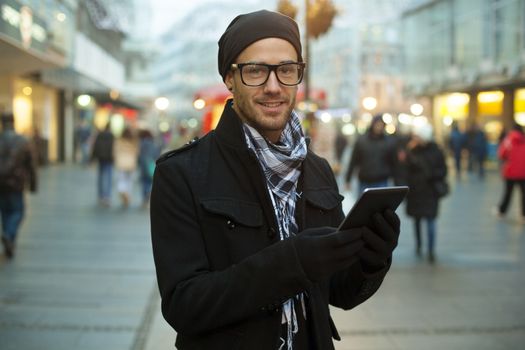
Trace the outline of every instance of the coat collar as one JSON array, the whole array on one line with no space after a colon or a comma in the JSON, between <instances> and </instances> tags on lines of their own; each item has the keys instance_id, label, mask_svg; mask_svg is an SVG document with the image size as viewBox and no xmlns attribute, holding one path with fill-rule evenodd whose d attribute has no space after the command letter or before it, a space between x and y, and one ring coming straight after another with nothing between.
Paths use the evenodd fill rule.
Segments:
<instances>
[{"instance_id":1,"label":"coat collar","mask_svg":"<svg viewBox=\"0 0 525 350\"><path fill-rule=\"evenodd\" d=\"M247 149L247 145L245 139L244 132L242 126L242 121L233 108L233 99L227 99L226 103L218 124L215 130L216 133L221 142L229 146L233 147L237 149Z\"/></svg>"}]
</instances>

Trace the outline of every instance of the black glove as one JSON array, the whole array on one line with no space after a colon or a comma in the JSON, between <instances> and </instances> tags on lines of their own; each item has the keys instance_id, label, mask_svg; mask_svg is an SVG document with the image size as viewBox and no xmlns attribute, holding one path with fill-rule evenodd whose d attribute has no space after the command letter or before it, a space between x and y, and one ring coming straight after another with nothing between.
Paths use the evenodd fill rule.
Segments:
<instances>
[{"instance_id":1,"label":"black glove","mask_svg":"<svg viewBox=\"0 0 525 350\"><path fill-rule=\"evenodd\" d=\"M373 222L372 227L363 227L363 239L365 243L364 247L359 254L365 270L375 270L386 267L392 255L393 250L397 245L400 232L400 220L396 213L387 208L383 214L377 213L372 216Z\"/></svg>"},{"instance_id":2,"label":"black glove","mask_svg":"<svg viewBox=\"0 0 525 350\"><path fill-rule=\"evenodd\" d=\"M293 238L294 245L301 264L306 274L311 281L318 281L348 267L359 260L358 252L362 249L364 243L361 238L362 234L362 228L339 231L334 227L310 228L301 232Z\"/></svg>"}]
</instances>

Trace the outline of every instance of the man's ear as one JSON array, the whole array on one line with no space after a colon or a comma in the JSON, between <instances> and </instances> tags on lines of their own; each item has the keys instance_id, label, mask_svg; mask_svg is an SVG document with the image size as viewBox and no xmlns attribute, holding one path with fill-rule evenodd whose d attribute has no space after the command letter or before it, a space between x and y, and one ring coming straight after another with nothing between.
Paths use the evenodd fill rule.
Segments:
<instances>
[{"instance_id":1,"label":"man's ear","mask_svg":"<svg viewBox=\"0 0 525 350\"><path fill-rule=\"evenodd\" d=\"M227 74L224 81L226 86L230 92L233 92L234 83L234 79L232 71L230 70Z\"/></svg>"}]
</instances>

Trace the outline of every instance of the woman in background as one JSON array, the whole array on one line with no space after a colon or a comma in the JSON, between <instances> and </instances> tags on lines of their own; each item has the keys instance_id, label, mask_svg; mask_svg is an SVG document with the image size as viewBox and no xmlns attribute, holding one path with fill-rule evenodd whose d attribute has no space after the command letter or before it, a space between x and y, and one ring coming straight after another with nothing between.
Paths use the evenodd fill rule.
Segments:
<instances>
[{"instance_id":1,"label":"woman in background","mask_svg":"<svg viewBox=\"0 0 525 350\"><path fill-rule=\"evenodd\" d=\"M421 257L422 253L421 248L422 242L421 238L422 222L426 222L427 233L428 259L432 264L435 260L436 219L438 215L439 200L445 193L438 193L437 184L446 184L447 169L443 152L433 140L433 128L429 123L421 125L415 126L412 131L412 135L406 147L406 151L400 160L406 167L407 184L410 188L406 201L406 205L407 215L414 218L414 226L416 246L416 254Z\"/></svg>"},{"instance_id":2,"label":"woman in background","mask_svg":"<svg viewBox=\"0 0 525 350\"><path fill-rule=\"evenodd\" d=\"M126 127L123 131L121 137L116 140L114 148L114 153L115 165L117 172L117 187L123 208L128 208L131 198L131 193L133 181L133 175L135 172L137 167L138 149L138 145L130 128Z\"/></svg>"},{"instance_id":3,"label":"woman in background","mask_svg":"<svg viewBox=\"0 0 525 350\"><path fill-rule=\"evenodd\" d=\"M505 188L503 196L499 205L496 209L496 214L501 217L505 215L508 209L513 191L514 185L518 185L521 190L521 211L520 222L525 224L525 136L522 128L519 124L515 123L513 127L504 138L498 149L498 157L503 161L502 172L505 183Z\"/></svg>"}]
</instances>

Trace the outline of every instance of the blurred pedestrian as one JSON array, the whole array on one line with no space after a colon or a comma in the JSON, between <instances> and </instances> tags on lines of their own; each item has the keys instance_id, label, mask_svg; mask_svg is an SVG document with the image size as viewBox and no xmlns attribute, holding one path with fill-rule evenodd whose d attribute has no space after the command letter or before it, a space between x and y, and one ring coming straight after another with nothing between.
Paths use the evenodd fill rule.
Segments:
<instances>
[{"instance_id":1,"label":"blurred pedestrian","mask_svg":"<svg viewBox=\"0 0 525 350\"><path fill-rule=\"evenodd\" d=\"M98 133L94 141L91 159L98 161L98 176L97 180L98 194L99 205L106 207L110 207L112 188L112 176L114 159L113 155L114 137L110 129L110 124L109 121L104 129Z\"/></svg>"},{"instance_id":2,"label":"blurred pedestrian","mask_svg":"<svg viewBox=\"0 0 525 350\"><path fill-rule=\"evenodd\" d=\"M346 189L350 190L352 176L356 168L358 169L359 189L359 193L363 192L365 188L380 187L388 186L389 180L393 177L397 156L397 149L395 140L385 133L385 124L381 115L377 115L373 119L366 133L358 138L353 148L349 165L345 179Z\"/></svg>"},{"instance_id":3,"label":"blurred pedestrian","mask_svg":"<svg viewBox=\"0 0 525 350\"><path fill-rule=\"evenodd\" d=\"M169 145L168 150L174 150L184 146L185 145L191 140L191 134L186 126L180 125L179 125L177 129L177 132L172 135Z\"/></svg>"},{"instance_id":4,"label":"blurred pedestrian","mask_svg":"<svg viewBox=\"0 0 525 350\"><path fill-rule=\"evenodd\" d=\"M78 150L80 154L80 163L85 165L89 163L89 158L91 143L91 129L86 119L82 119L77 127L75 131L75 142Z\"/></svg>"},{"instance_id":5,"label":"blurred pedestrian","mask_svg":"<svg viewBox=\"0 0 525 350\"><path fill-rule=\"evenodd\" d=\"M404 132L400 130L402 128L397 128L395 133L392 135L395 141L396 147L396 155L397 153L396 165L393 170L393 181L394 185L398 186L407 185L406 166L403 166L405 158L406 158L407 146L412 137L410 132Z\"/></svg>"},{"instance_id":6,"label":"blurred pedestrian","mask_svg":"<svg viewBox=\"0 0 525 350\"><path fill-rule=\"evenodd\" d=\"M485 172L485 161L487 156L488 150L488 142L485 134L475 122L466 133L465 137L466 147L468 151L468 169L469 173L474 172L476 167L479 177L483 179Z\"/></svg>"},{"instance_id":7,"label":"blurred pedestrian","mask_svg":"<svg viewBox=\"0 0 525 350\"><path fill-rule=\"evenodd\" d=\"M462 153L465 145L465 136L463 132L459 128L457 122L452 123L452 129L449 136L449 143L448 141L449 148L452 153L454 160L456 175L459 178L461 174Z\"/></svg>"},{"instance_id":8,"label":"blurred pedestrian","mask_svg":"<svg viewBox=\"0 0 525 350\"><path fill-rule=\"evenodd\" d=\"M137 141L130 127L125 127L120 137L115 141L114 152L115 166L117 173L117 188L121 201L122 207L126 208L130 205L132 186L133 188L133 177L137 169L139 149Z\"/></svg>"},{"instance_id":9,"label":"blurred pedestrian","mask_svg":"<svg viewBox=\"0 0 525 350\"><path fill-rule=\"evenodd\" d=\"M149 204L154 170L155 168L155 163L160 154L160 147L156 142L150 130L146 129L139 130L139 137L140 143L138 160L140 171L140 178L142 190L142 203L143 207L147 207Z\"/></svg>"},{"instance_id":10,"label":"blurred pedestrian","mask_svg":"<svg viewBox=\"0 0 525 350\"><path fill-rule=\"evenodd\" d=\"M502 173L505 183L505 189L501 200L496 212L498 216L504 216L507 212L511 199L514 186L517 185L521 188L521 211L520 222L525 224L525 136L522 128L519 124L515 123L512 129L507 134L501 143L498 149L498 156L503 162Z\"/></svg>"},{"instance_id":11,"label":"blurred pedestrian","mask_svg":"<svg viewBox=\"0 0 525 350\"><path fill-rule=\"evenodd\" d=\"M337 176L341 171L341 166L343 162L343 156L346 149L348 145L348 141L346 136L344 135L339 126L337 126L336 135L334 142L335 159L335 163L333 166L334 172Z\"/></svg>"},{"instance_id":12,"label":"blurred pedestrian","mask_svg":"<svg viewBox=\"0 0 525 350\"><path fill-rule=\"evenodd\" d=\"M418 256L422 256L422 242L421 235L423 222L426 223L428 258L430 262L434 262L435 258L436 223L436 219L438 215L439 203L440 198L447 193L439 193L441 185L446 186L447 169L443 152L440 148L433 140L433 128L429 123L414 126L411 138L407 145L406 157L403 162L406 167L407 183L410 189L406 201L406 207L407 215L414 219L415 249Z\"/></svg>"},{"instance_id":13,"label":"blurred pedestrian","mask_svg":"<svg viewBox=\"0 0 525 350\"><path fill-rule=\"evenodd\" d=\"M5 253L8 258L14 257L17 234L25 214L24 190L28 185L30 192L35 193L37 189L37 172L35 152L30 141L14 131L14 117L12 113L3 113L1 116L2 130L0 133L0 213L2 225L2 241Z\"/></svg>"},{"instance_id":14,"label":"blurred pedestrian","mask_svg":"<svg viewBox=\"0 0 525 350\"><path fill-rule=\"evenodd\" d=\"M334 349L332 338L339 338L330 314L329 304L349 310L375 294L389 268L399 233L399 219L394 212L374 213L374 226L339 231L335 228L344 217L335 179L328 162L308 150L299 118L294 109L298 86L303 76L300 36L297 24L293 19L278 13L264 10L238 16L232 21L219 41L218 67L224 82L233 95L226 103L217 128L199 140L161 156L155 171L150 209L153 250L164 316L177 332L176 347L181 350L194 349L206 350L255 349Z\"/></svg>"},{"instance_id":15,"label":"blurred pedestrian","mask_svg":"<svg viewBox=\"0 0 525 350\"><path fill-rule=\"evenodd\" d=\"M33 145L32 147L35 153L37 164L39 166L46 166L48 163L48 148L49 142L47 138L43 136L39 128L34 126L33 131L32 140Z\"/></svg>"}]
</instances>

